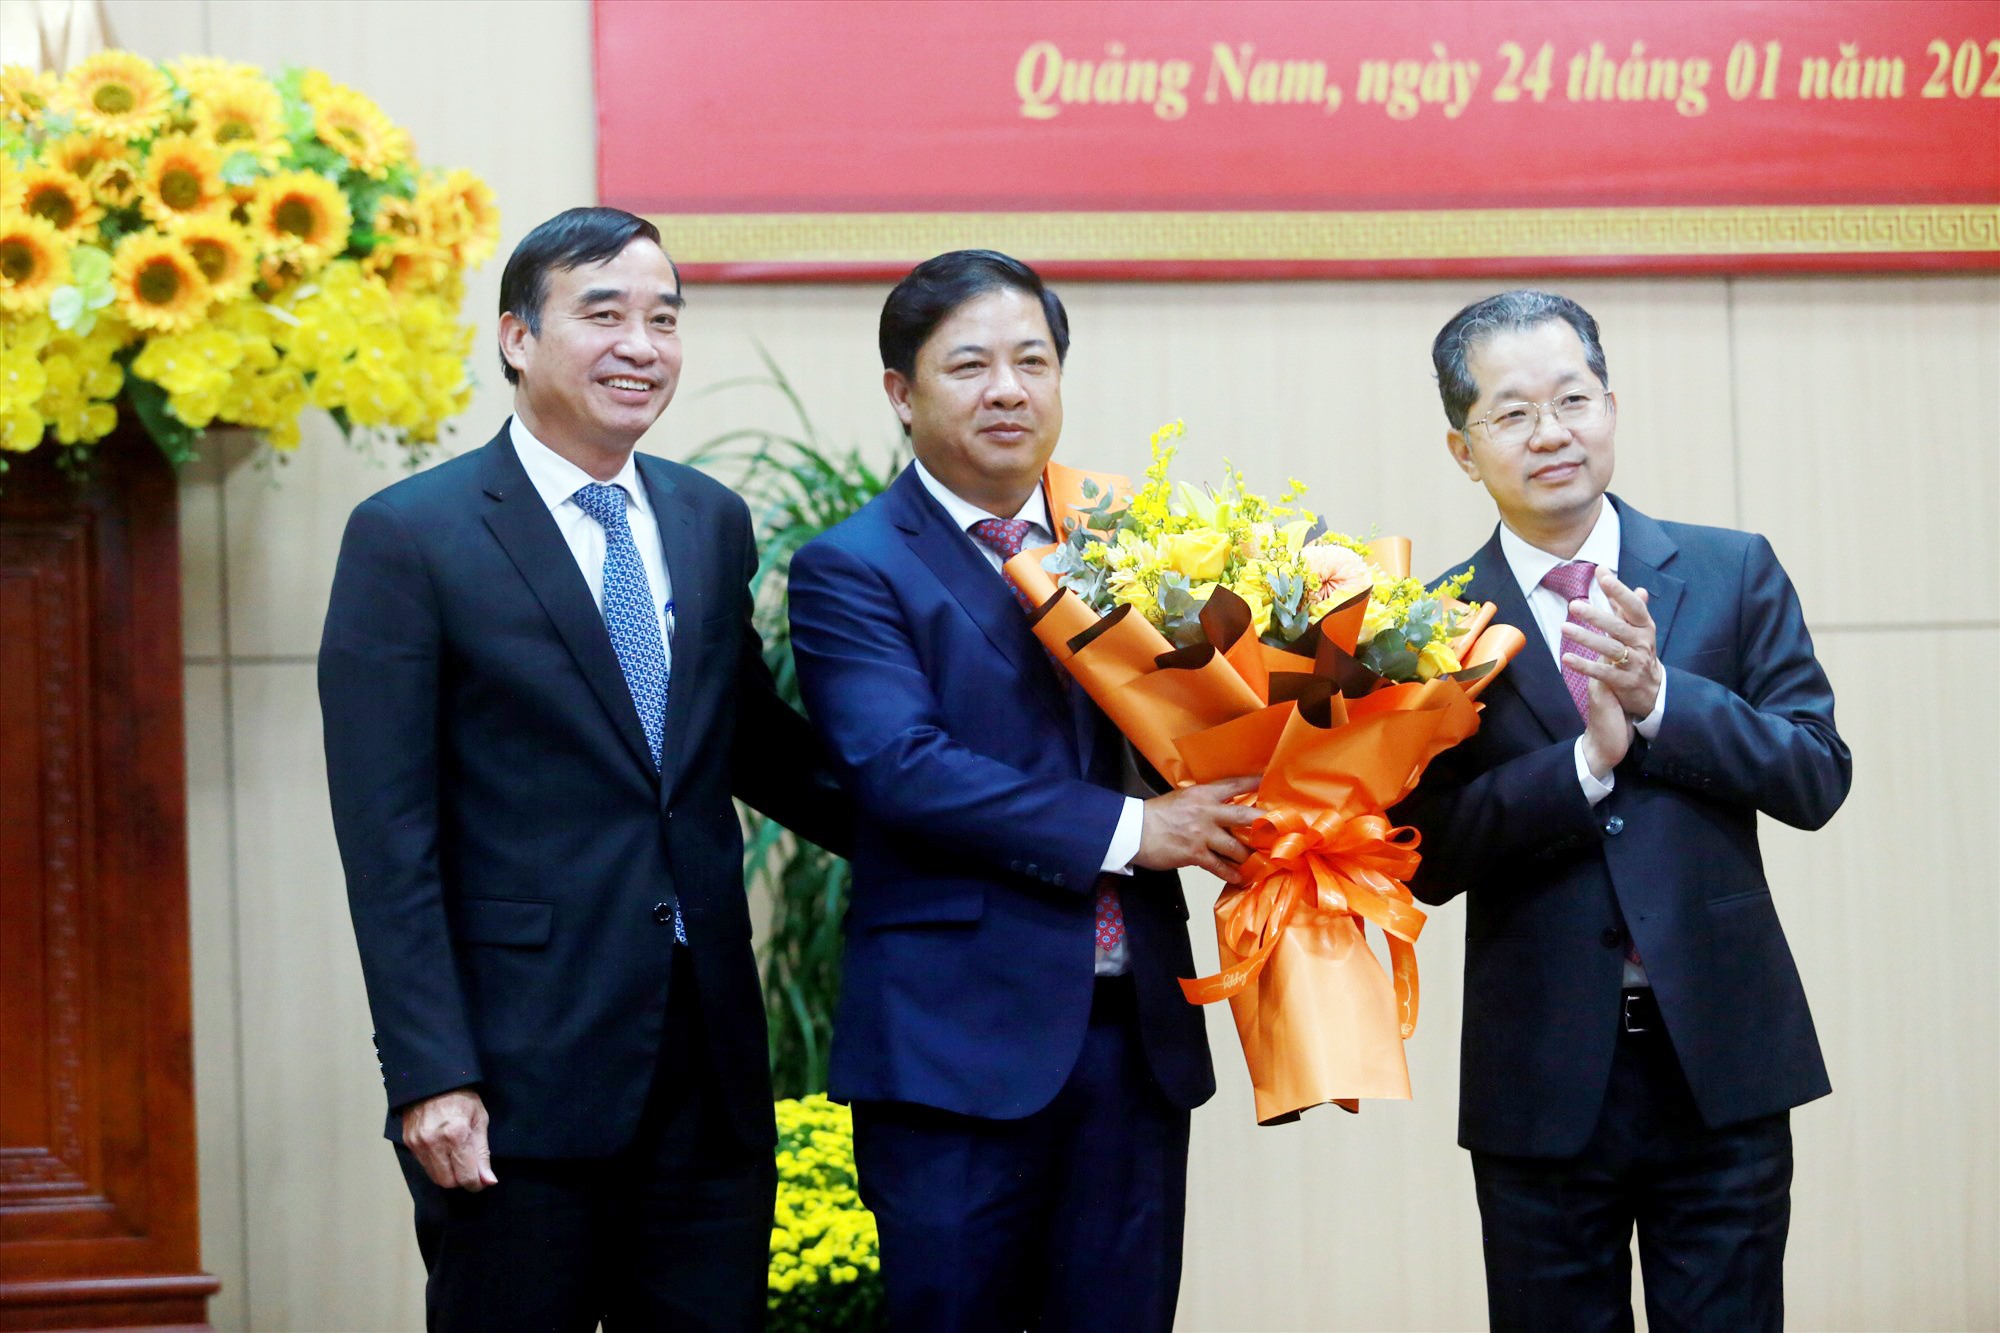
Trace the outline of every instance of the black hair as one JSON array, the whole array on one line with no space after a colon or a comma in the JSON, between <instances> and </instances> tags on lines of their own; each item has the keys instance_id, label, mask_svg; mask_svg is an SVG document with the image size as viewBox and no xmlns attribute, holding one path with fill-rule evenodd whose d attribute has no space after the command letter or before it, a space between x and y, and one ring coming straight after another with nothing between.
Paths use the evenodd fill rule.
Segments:
<instances>
[{"instance_id":1,"label":"black hair","mask_svg":"<svg viewBox=\"0 0 2000 1333\"><path fill-rule=\"evenodd\" d=\"M1492 296L1465 307L1448 322L1433 341L1432 358L1446 415L1454 430L1463 430L1480 390L1466 364L1473 348L1498 332L1524 329L1561 319L1575 331L1585 350L1587 366L1608 389L1608 371L1597 323L1589 313L1569 298L1539 290L1519 289Z\"/></svg>"},{"instance_id":2,"label":"black hair","mask_svg":"<svg viewBox=\"0 0 2000 1333\"><path fill-rule=\"evenodd\" d=\"M515 315L533 335L540 335L542 308L548 295L550 273L608 261L620 254L633 240L643 238L663 247L657 227L646 219L613 207L576 207L565 211L533 228L512 251L502 275L499 298L499 313ZM501 353L504 378L510 384L519 384L518 372ZM681 287L678 269L669 255L677 293Z\"/></svg>"},{"instance_id":3,"label":"black hair","mask_svg":"<svg viewBox=\"0 0 2000 1333\"><path fill-rule=\"evenodd\" d=\"M903 278L889 294L880 317L878 341L884 367L914 377L917 352L944 320L968 301L995 289L1015 289L1038 300L1048 323L1059 365L1065 358L1069 343L1067 316L1061 300L1026 263L992 250L955 250L924 261Z\"/></svg>"}]
</instances>

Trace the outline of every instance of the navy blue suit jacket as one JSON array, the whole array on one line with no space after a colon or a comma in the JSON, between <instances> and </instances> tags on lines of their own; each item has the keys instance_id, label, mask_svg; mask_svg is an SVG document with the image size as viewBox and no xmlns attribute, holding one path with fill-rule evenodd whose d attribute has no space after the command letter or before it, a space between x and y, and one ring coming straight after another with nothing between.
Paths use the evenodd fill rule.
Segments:
<instances>
[{"instance_id":1,"label":"navy blue suit jacket","mask_svg":"<svg viewBox=\"0 0 2000 1333\"><path fill-rule=\"evenodd\" d=\"M1621 522L1620 579L1648 591L1668 685L1663 723L1656 740L1638 739L1615 773L1615 792L1593 809L1576 779L1572 746L1584 727L1495 536L1470 562L1476 570L1467 598L1498 603L1498 620L1522 628L1530 643L1489 690L1478 735L1440 758L1394 818L1423 830L1423 862L1411 889L1433 905L1466 895L1466 963L1461 1075L1460 1143L1494 1154L1561 1157L1583 1149L1606 1091L1617 1029L1626 930L1638 945L1670 1038L1705 1122L1715 1127L1787 1109L1831 1090L1804 994L1765 880L1755 829L1759 812L1801 828L1821 827L1841 805L1851 781L1850 753L1835 730L1833 691L1815 656L1796 593L1765 538L1750 533L1656 521L1615 499Z\"/></svg>"},{"instance_id":2,"label":"navy blue suit jacket","mask_svg":"<svg viewBox=\"0 0 2000 1333\"><path fill-rule=\"evenodd\" d=\"M856 806L854 885L831 1065L831 1092L843 1100L909 1102L991 1119L1023 1118L1050 1103L1082 1049L1093 992L1094 885L1122 808L1119 738L1079 690L1064 690L1006 583L908 468L870 505L796 554L789 579L793 642L806 709L831 746ZM1155 1076L1171 1102L1190 1108L1213 1094L1202 1014L1184 1000L1174 977L1193 975L1185 901L1174 874L1140 871L1121 888L1144 1043Z\"/></svg>"},{"instance_id":3,"label":"navy blue suit jacket","mask_svg":"<svg viewBox=\"0 0 2000 1333\"><path fill-rule=\"evenodd\" d=\"M575 559L503 430L488 446L392 485L354 510L342 544L318 664L331 802L390 1109L385 1133L399 1136L396 1107L467 1084L483 1094L495 1156L584 1157L613 1154L634 1134L652 1077L666 1014L673 935L663 904L678 900L685 915L709 1051L731 1119L752 1140L773 1134L764 1014L743 887L740 832L732 792L813 838L845 850L848 809L809 727L775 695L752 623L747 581L757 562L750 520L741 498L689 467L641 454L636 465L656 515L678 609L661 771L658 775L607 631Z\"/></svg>"}]
</instances>

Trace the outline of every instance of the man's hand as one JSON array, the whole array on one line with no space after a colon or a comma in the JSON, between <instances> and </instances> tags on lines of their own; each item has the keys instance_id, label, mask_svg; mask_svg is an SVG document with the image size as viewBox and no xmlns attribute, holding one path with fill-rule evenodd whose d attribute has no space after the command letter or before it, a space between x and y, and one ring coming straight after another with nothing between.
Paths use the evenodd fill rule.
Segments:
<instances>
[{"instance_id":1,"label":"man's hand","mask_svg":"<svg viewBox=\"0 0 2000 1333\"><path fill-rule=\"evenodd\" d=\"M1593 776L1603 783L1626 755L1635 731L1634 722L1608 688L1597 679L1587 682L1588 708L1585 733L1582 738L1583 758Z\"/></svg>"},{"instance_id":2,"label":"man's hand","mask_svg":"<svg viewBox=\"0 0 2000 1333\"><path fill-rule=\"evenodd\" d=\"M491 1167L487 1136L488 1114L479 1093L468 1088L446 1092L407 1106L402 1113L402 1135L405 1146L412 1152L433 1182L443 1188L461 1188L474 1193L499 1182Z\"/></svg>"},{"instance_id":3,"label":"man's hand","mask_svg":"<svg viewBox=\"0 0 2000 1333\"><path fill-rule=\"evenodd\" d=\"M1140 848L1132 862L1146 869L1171 869L1197 865L1229 883L1241 882L1236 867L1250 851L1232 832L1255 822L1262 814L1254 806L1229 804L1230 799L1255 792L1261 779L1254 777L1229 778L1185 788L1145 801Z\"/></svg>"},{"instance_id":4,"label":"man's hand","mask_svg":"<svg viewBox=\"0 0 2000 1333\"><path fill-rule=\"evenodd\" d=\"M1610 611L1600 610L1583 600L1569 603L1570 614L1594 627L1593 631L1566 620L1561 630L1566 641L1588 647L1600 653L1600 660L1590 661L1567 652L1562 660L1572 669L1605 685L1628 716L1642 720L1651 714L1664 681L1664 669L1657 656L1655 625L1648 609L1649 597L1644 589L1634 590L1621 583L1608 569L1599 568L1596 576L1610 604Z\"/></svg>"}]
</instances>

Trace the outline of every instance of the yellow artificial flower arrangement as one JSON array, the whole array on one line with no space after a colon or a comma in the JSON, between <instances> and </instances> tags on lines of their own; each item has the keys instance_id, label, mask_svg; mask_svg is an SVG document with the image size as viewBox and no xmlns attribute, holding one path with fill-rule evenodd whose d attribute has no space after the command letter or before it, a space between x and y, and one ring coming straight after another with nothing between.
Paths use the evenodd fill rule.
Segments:
<instances>
[{"instance_id":1,"label":"yellow artificial flower arrangement","mask_svg":"<svg viewBox=\"0 0 2000 1333\"><path fill-rule=\"evenodd\" d=\"M1297 506L1307 487L1294 478L1275 502L1247 488L1241 471L1226 466L1222 484L1206 489L1173 482L1167 474L1186 425L1179 420L1154 431L1145 482L1125 503L1086 481L1083 497L1094 506L1043 564L1060 586L1072 590L1099 616L1127 604L1180 648L1206 642L1199 617L1217 588L1226 588L1248 604L1255 633L1276 648L1299 643L1327 613L1364 592L1369 599L1355 657L1386 682L1425 680L1462 669L1450 643L1462 628L1452 608L1471 574L1428 588L1415 578L1392 578L1373 561L1367 541L1327 529L1312 512Z\"/></svg>"},{"instance_id":2,"label":"yellow artificial flower arrangement","mask_svg":"<svg viewBox=\"0 0 2000 1333\"><path fill-rule=\"evenodd\" d=\"M877 1227L874 1217L860 1202L853 1152L852 1119L847 1107L831 1102L823 1093L776 1102L778 1190L772 1230L768 1276L767 1327L773 1333L827 1329L864 1330L882 1326L883 1304Z\"/></svg>"},{"instance_id":3,"label":"yellow artificial flower arrangement","mask_svg":"<svg viewBox=\"0 0 2000 1333\"><path fill-rule=\"evenodd\" d=\"M367 430L413 448L429 444L469 402L471 327L459 318L465 272L492 257L500 232L492 191L472 173L425 171L405 134L368 97L313 70L287 70L274 78L251 66L205 57L158 64L126 51L104 51L57 76L0 66L0 452L87 446L105 436L128 409L175 462L189 457L199 432L213 423L256 428L281 452L299 444L299 414L312 405L328 410L344 431Z\"/></svg>"}]
</instances>

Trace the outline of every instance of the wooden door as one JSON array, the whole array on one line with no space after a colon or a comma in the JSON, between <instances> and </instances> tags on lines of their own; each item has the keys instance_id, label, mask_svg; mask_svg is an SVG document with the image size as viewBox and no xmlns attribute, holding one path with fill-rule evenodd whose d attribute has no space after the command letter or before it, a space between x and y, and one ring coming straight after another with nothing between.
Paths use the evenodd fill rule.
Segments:
<instances>
[{"instance_id":1,"label":"wooden door","mask_svg":"<svg viewBox=\"0 0 2000 1333\"><path fill-rule=\"evenodd\" d=\"M206 1299L218 1283L200 1272L192 1067L176 485L170 468L141 430L127 422L98 446L87 481L57 469L50 448L14 458L0 478L0 1329L205 1324Z\"/></svg>"}]
</instances>

